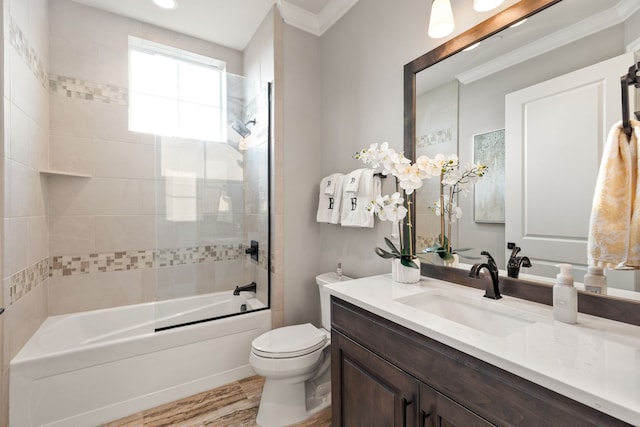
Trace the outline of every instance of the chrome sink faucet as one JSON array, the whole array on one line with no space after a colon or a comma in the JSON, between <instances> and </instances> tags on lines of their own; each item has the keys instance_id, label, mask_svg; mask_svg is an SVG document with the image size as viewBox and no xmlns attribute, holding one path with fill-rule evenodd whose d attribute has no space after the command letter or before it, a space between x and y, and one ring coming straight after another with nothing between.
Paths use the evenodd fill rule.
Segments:
<instances>
[{"instance_id":1,"label":"chrome sink faucet","mask_svg":"<svg viewBox=\"0 0 640 427\"><path fill-rule=\"evenodd\" d=\"M479 277L480 271L484 268L490 273L491 279L491 284L487 283L484 297L494 299L496 300L501 298L499 287L499 281L498 277L499 271L494 259L487 251L482 251L481 254L487 256L487 263L477 263L472 266L469 273L469 277Z\"/></svg>"}]
</instances>

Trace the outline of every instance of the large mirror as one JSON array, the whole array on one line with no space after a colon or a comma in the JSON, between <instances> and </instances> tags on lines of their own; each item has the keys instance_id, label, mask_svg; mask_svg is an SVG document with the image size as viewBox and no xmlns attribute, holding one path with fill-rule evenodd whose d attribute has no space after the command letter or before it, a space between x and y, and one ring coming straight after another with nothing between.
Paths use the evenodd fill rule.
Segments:
<instances>
[{"instance_id":1,"label":"large mirror","mask_svg":"<svg viewBox=\"0 0 640 427\"><path fill-rule=\"evenodd\" d=\"M410 156L445 154L458 154L461 165L481 161L489 166L489 173L466 197L459 196L457 202L463 216L455 223L450 235L453 248L474 248L466 254L478 257L481 250L489 251L504 270L512 251L506 247L513 241L531 261L533 267L521 270L521 277L546 281L557 273L556 263L565 262L573 263L575 280L582 281L587 262L587 239L592 200L604 143L612 125L622 119L620 78L638 59L635 52L640 49L640 5L634 0L523 0L405 66L405 153ZM431 180L416 194L415 238L418 249L430 246L440 233L440 220L431 209L439 191L437 180ZM637 272L607 270L610 294L637 299L640 288ZM630 111L640 110L635 104L632 87Z\"/></svg>"}]
</instances>

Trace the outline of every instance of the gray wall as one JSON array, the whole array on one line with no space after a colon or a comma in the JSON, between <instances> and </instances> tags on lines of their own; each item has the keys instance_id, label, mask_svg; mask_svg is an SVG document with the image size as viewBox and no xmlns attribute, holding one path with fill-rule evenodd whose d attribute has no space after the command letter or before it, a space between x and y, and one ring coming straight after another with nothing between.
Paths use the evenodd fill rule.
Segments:
<instances>
[{"instance_id":1,"label":"gray wall","mask_svg":"<svg viewBox=\"0 0 640 427\"><path fill-rule=\"evenodd\" d=\"M364 0L359 2L321 38L322 88L322 176L335 172L347 172L361 166L352 155L373 142L388 141L393 148L399 151L403 149L403 65L446 41L427 38L430 2L421 0L404 0L400 2L391 2L384 0ZM338 262L342 262L344 273L353 277L358 277L391 272L390 262L374 255L374 247L384 244L383 238L390 234L390 224L376 221L375 229L353 229L323 224L319 225L322 252L320 266L323 271L334 270ZM464 5L453 2L457 25L456 31L451 37L480 22L495 12L480 14L461 9ZM389 178L383 185L383 192L393 192L393 186ZM515 3L507 1L502 7Z\"/></svg>"}]
</instances>

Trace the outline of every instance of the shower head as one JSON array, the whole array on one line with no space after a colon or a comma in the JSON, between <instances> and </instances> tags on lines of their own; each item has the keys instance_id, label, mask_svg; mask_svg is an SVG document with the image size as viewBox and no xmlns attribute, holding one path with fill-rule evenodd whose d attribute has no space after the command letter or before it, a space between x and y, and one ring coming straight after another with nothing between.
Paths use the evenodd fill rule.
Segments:
<instances>
[{"instance_id":1,"label":"shower head","mask_svg":"<svg viewBox=\"0 0 640 427\"><path fill-rule=\"evenodd\" d=\"M257 123L255 119L250 120L243 124L240 120L235 119L231 126L233 130L239 134L242 138L246 138L247 136L251 135L251 130L246 126L250 124L254 125Z\"/></svg>"}]
</instances>

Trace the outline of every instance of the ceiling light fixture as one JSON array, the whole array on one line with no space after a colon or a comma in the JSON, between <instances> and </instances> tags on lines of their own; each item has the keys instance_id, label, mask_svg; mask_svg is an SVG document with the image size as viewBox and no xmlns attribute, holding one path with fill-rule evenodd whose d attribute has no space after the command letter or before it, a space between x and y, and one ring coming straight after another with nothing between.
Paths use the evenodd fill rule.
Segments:
<instances>
[{"instance_id":1,"label":"ceiling light fixture","mask_svg":"<svg viewBox=\"0 0 640 427\"><path fill-rule=\"evenodd\" d=\"M466 48L463 49L463 51L467 52L472 50L476 48L480 45L480 42L478 42L476 43L471 45Z\"/></svg>"},{"instance_id":2,"label":"ceiling light fixture","mask_svg":"<svg viewBox=\"0 0 640 427\"><path fill-rule=\"evenodd\" d=\"M450 0L432 0L432 4L428 30L428 35L432 38L442 38L447 36L453 32L455 28L453 13ZM485 12L496 8L502 4L505 0L474 0L473 2L475 10L479 12Z\"/></svg>"},{"instance_id":3,"label":"ceiling light fixture","mask_svg":"<svg viewBox=\"0 0 640 427\"><path fill-rule=\"evenodd\" d=\"M153 3L157 6L161 8L171 10L176 8L177 6L177 1L175 0L153 0Z\"/></svg>"},{"instance_id":4,"label":"ceiling light fixture","mask_svg":"<svg viewBox=\"0 0 640 427\"><path fill-rule=\"evenodd\" d=\"M510 28L514 28L523 24L527 21L526 17L525 19L523 19L510 26Z\"/></svg>"},{"instance_id":5,"label":"ceiling light fixture","mask_svg":"<svg viewBox=\"0 0 640 427\"><path fill-rule=\"evenodd\" d=\"M450 0L433 0L428 30L428 35L433 38L442 38L452 33L455 28L455 25Z\"/></svg>"},{"instance_id":6,"label":"ceiling light fixture","mask_svg":"<svg viewBox=\"0 0 640 427\"><path fill-rule=\"evenodd\" d=\"M503 3L504 0L474 0L474 10L475 10L479 12L485 12L493 9L499 6Z\"/></svg>"}]
</instances>

